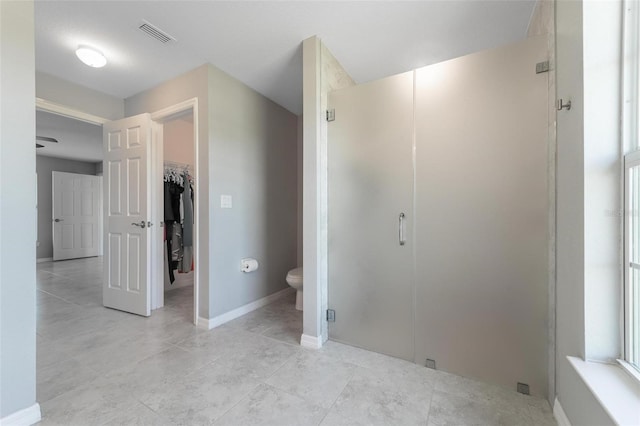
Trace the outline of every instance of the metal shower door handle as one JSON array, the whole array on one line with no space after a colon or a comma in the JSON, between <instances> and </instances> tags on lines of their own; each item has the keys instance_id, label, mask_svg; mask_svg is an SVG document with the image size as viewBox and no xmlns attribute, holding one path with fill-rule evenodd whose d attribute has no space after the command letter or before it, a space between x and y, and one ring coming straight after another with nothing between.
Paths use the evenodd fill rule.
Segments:
<instances>
[{"instance_id":1,"label":"metal shower door handle","mask_svg":"<svg viewBox=\"0 0 640 426\"><path fill-rule=\"evenodd\" d=\"M404 221L405 215L404 213L400 213L399 218L399 243L401 246L405 245L406 239L405 241L404 230Z\"/></svg>"}]
</instances>

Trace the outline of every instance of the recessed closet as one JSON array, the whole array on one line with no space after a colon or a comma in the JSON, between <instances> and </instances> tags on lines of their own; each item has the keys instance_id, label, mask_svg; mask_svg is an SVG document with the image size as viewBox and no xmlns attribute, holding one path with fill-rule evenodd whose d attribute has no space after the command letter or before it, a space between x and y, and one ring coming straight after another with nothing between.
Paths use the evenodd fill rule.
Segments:
<instances>
[{"instance_id":1,"label":"recessed closet","mask_svg":"<svg viewBox=\"0 0 640 426\"><path fill-rule=\"evenodd\" d=\"M163 122L163 179L162 186L163 208L164 298L165 307L183 309L186 316L193 316L193 291L195 269L194 250L194 193L196 184L194 169L195 158L194 149L193 114L189 113Z\"/></svg>"}]
</instances>

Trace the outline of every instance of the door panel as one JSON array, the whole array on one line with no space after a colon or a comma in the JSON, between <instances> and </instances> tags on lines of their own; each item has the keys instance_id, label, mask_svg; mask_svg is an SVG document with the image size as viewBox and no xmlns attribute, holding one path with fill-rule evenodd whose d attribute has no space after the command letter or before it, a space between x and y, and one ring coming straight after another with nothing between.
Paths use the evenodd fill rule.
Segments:
<instances>
[{"instance_id":1,"label":"door panel","mask_svg":"<svg viewBox=\"0 0 640 426\"><path fill-rule=\"evenodd\" d=\"M413 73L409 72L382 80L333 92L329 96L329 108L335 108L336 120L328 124L328 308L336 310L336 322L329 324L329 335L331 339L413 361L413 269L412 265L413 177L412 147L413 123ZM404 230L407 240L405 245L399 245L400 213L404 213Z\"/></svg>"},{"instance_id":2,"label":"door panel","mask_svg":"<svg viewBox=\"0 0 640 426\"><path fill-rule=\"evenodd\" d=\"M548 235L547 145L548 73L535 74L536 63L547 59L546 38L535 38L514 45L478 53L416 70L416 207L418 212L416 225L416 362L423 364L426 358L435 359L439 369L477 378L515 388L517 382L529 383L532 394L546 393L546 374Z\"/></svg>"},{"instance_id":3,"label":"door panel","mask_svg":"<svg viewBox=\"0 0 640 426\"><path fill-rule=\"evenodd\" d=\"M96 256L100 255L101 250L100 242L102 215L100 204L102 196L101 177L97 176L60 172L52 172L53 222L53 260L60 260Z\"/></svg>"},{"instance_id":4,"label":"door panel","mask_svg":"<svg viewBox=\"0 0 640 426\"><path fill-rule=\"evenodd\" d=\"M150 217L151 196L148 186L150 178L151 123L149 113L107 123L103 126L104 138L104 166L106 187L105 208L105 242L103 300L105 306L145 316L150 316L150 232L147 225Z\"/></svg>"}]
</instances>

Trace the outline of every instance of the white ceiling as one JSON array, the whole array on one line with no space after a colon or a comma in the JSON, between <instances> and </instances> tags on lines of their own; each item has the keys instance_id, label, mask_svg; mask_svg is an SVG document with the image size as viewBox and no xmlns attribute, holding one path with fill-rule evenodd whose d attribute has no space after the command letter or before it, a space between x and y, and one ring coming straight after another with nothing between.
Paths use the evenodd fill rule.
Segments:
<instances>
[{"instance_id":1,"label":"white ceiling","mask_svg":"<svg viewBox=\"0 0 640 426\"><path fill-rule=\"evenodd\" d=\"M301 41L317 34L356 81L362 83L477 51L517 41L525 37L534 4L534 0L375 1L335 1L327 2L305 1L70 1L41 0L36 2L36 66L38 70L122 98L128 97L207 62L215 65L296 114L302 113L302 64ZM101 49L110 61L104 69L91 69L75 59L74 51L78 44L89 44ZM143 18L175 37L177 41L164 45L138 30Z\"/></svg>"},{"instance_id":2,"label":"white ceiling","mask_svg":"<svg viewBox=\"0 0 640 426\"><path fill-rule=\"evenodd\" d=\"M39 142L45 147L36 149L37 155L40 155L63 158L94 162L102 161L103 157L102 148L102 126L94 125L73 119L41 111L36 111L36 135L39 136L51 137L57 139L59 143L43 142Z\"/></svg>"}]
</instances>

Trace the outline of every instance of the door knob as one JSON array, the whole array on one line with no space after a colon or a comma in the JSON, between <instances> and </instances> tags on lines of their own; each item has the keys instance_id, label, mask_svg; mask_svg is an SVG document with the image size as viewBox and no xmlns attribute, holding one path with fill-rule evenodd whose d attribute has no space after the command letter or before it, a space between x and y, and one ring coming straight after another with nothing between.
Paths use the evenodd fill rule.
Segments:
<instances>
[{"instance_id":1,"label":"door knob","mask_svg":"<svg viewBox=\"0 0 640 426\"><path fill-rule=\"evenodd\" d=\"M146 222L144 221L139 222L141 223L132 223L133 226L138 226L136 227L145 228L146 226Z\"/></svg>"},{"instance_id":2,"label":"door knob","mask_svg":"<svg viewBox=\"0 0 640 426\"><path fill-rule=\"evenodd\" d=\"M59 223L57 222L61 222L64 220L62 219L56 218L55 217L54 222Z\"/></svg>"}]
</instances>

